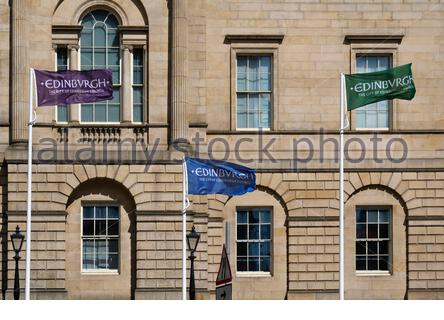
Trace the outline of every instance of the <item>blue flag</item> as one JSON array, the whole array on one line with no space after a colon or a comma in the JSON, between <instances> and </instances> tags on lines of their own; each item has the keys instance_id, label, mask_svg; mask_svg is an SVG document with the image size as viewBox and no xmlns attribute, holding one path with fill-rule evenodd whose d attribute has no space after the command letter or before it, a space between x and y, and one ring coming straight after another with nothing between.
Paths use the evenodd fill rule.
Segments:
<instances>
[{"instance_id":1,"label":"blue flag","mask_svg":"<svg viewBox=\"0 0 444 320\"><path fill-rule=\"evenodd\" d=\"M186 157L185 160L188 185L188 194L200 194L198 195L209 194L240 195L254 191L256 187L256 170L232 163L218 160L210 160L190 158Z\"/></svg>"}]
</instances>

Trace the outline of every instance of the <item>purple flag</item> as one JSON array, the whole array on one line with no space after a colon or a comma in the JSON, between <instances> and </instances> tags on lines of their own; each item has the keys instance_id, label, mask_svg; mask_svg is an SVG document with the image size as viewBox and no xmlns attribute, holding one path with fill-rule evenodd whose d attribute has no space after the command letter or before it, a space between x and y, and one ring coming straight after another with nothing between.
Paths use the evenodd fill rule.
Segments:
<instances>
[{"instance_id":1,"label":"purple flag","mask_svg":"<svg viewBox=\"0 0 444 320\"><path fill-rule=\"evenodd\" d=\"M109 100L113 98L112 70L108 69L96 69L98 70L76 71L71 70L58 72L39 70L34 70L35 74L36 82L38 106L44 106L61 104L88 103L105 100Z\"/></svg>"}]
</instances>

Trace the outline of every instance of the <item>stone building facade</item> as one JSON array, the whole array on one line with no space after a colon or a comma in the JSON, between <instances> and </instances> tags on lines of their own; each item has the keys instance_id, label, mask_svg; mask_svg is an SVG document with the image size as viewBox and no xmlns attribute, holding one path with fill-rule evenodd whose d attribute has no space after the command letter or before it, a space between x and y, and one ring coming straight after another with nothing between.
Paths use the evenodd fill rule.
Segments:
<instances>
[{"instance_id":1,"label":"stone building facade","mask_svg":"<svg viewBox=\"0 0 444 320\"><path fill-rule=\"evenodd\" d=\"M444 141L444 5L443 1L245 0L93 0L3 0L0 5L0 141L1 283L3 298L11 299L14 273L13 251L9 236L18 224L24 233L26 225L27 137L30 68L53 70L108 67L114 70L115 99L106 103L86 105L76 104L37 108L33 142L32 245L31 296L36 299L179 299L181 295L181 256L182 154L207 158L226 159L257 169L257 190L243 196L190 196L187 229L194 225L201 235L195 268L198 299L214 299L216 278L223 244L227 244L233 277L233 299L338 299L339 207L337 147L338 138L340 73L364 72L412 62L417 94L413 100L386 102L358 111L349 112L350 127L346 132L345 198L346 252L346 299L444 299ZM20 262L22 281L24 277L24 258Z\"/></svg>"}]
</instances>

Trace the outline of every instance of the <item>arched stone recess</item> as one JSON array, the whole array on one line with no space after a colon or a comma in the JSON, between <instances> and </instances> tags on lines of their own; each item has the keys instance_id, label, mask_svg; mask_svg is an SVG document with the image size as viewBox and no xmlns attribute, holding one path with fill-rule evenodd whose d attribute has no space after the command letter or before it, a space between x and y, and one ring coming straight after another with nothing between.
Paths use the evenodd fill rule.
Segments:
<instances>
[{"instance_id":1,"label":"arched stone recess","mask_svg":"<svg viewBox=\"0 0 444 320\"><path fill-rule=\"evenodd\" d=\"M377 174L372 179L371 175L363 175L369 184L361 186L346 196L345 205L345 295L347 299L403 299L407 298L408 282L408 242L407 218L409 209L408 204L399 192L403 190L400 178L398 181L398 175L387 175L382 181L382 174ZM385 274L370 272L356 272L356 209L360 207L389 207L391 213L389 230L390 240L389 250L390 258L390 265L389 272ZM389 184L387 185L379 184L382 182Z\"/></svg>"},{"instance_id":2,"label":"arched stone recess","mask_svg":"<svg viewBox=\"0 0 444 320\"><path fill-rule=\"evenodd\" d=\"M60 0L55 7L53 15L53 25L63 25L70 24L77 25L85 13L90 9L102 8L111 11L119 20L120 24L124 26L131 25L139 26L148 25L148 18L146 9L140 0L124 0L114 1L96 0L92 1L78 0ZM71 18L67 24L66 16L66 12L72 12Z\"/></svg>"},{"instance_id":3,"label":"arched stone recess","mask_svg":"<svg viewBox=\"0 0 444 320\"><path fill-rule=\"evenodd\" d=\"M67 216L66 221L66 288L69 299L89 299L93 298L112 299L129 299L134 298L136 281L136 227L135 216L136 204L133 196L125 185L113 179L98 176L91 178L81 176L81 181L73 188L66 205ZM106 205L119 206L119 238L118 271L109 272L101 270L85 270L82 265L82 226L83 220L82 213L84 205L89 206ZM81 166L85 175L92 168Z\"/></svg>"},{"instance_id":4,"label":"arched stone recess","mask_svg":"<svg viewBox=\"0 0 444 320\"><path fill-rule=\"evenodd\" d=\"M415 193L410 190L409 187L408 182L402 179L402 173L398 172L362 172L358 173L354 172L349 174L344 183L345 201L346 202L355 194L365 189L378 188L382 189L391 194L404 205L406 214L411 211L421 207L421 203L415 197Z\"/></svg>"},{"instance_id":5,"label":"arched stone recess","mask_svg":"<svg viewBox=\"0 0 444 320\"><path fill-rule=\"evenodd\" d=\"M233 275L233 299L274 299L278 297L285 299L288 286L287 277L287 247L287 231L286 222L288 209L285 201L277 191L268 187L267 184L278 188L280 183L270 184L271 179L266 185L257 184L256 191L240 196L231 197L220 195L212 195L208 196L209 225L208 230L208 276L210 293L214 294L216 278L219 266L222 244L229 245L231 270ZM258 276L253 273L246 276L236 272L236 211L237 207L269 207L272 212L272 266L271 274ZM251 289L245 291L247 287ZM278 189L285 190L285 188Z\"/></svg>"}]
</instances>

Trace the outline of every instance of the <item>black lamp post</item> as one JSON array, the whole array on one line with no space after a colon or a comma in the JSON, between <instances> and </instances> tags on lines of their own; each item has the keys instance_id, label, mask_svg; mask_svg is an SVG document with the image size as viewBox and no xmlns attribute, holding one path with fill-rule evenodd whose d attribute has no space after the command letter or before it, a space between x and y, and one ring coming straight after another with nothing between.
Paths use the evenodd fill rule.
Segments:
<instances>
[{"instance_id":1,"label":"black lamp post","mask_svg":"<svg viewBox=\"0 0 444 320\"><path fill-rule=\"evenodd\" d=\"M200 238L200 234L196 231L194 226L193 226L191 231L187 236L187 241L188 247L190 251L190 255L189 258L191 262L190 278L189 295L189 299L191 300L195 300L195 289L194 268L194 259L196 258L194 255L194 251L195 253Z\"/></svg>"},{"instance_id":2,"label":"black lamp post","mask_svg":"<svg viewBox=\"0 0 444 320\"><path fill-rule=\"evenodd\" d=\"M19 300L20 295L19 278L19 260L20 258L19 253L21 250L24 238L24 235L20 233L20 229L18 225L16 228L16 232L10 236L13 247L13 249L15 253L14 260L15 258L15 269L14 290L14 300Z\"/></svg>"}]
</instances>

